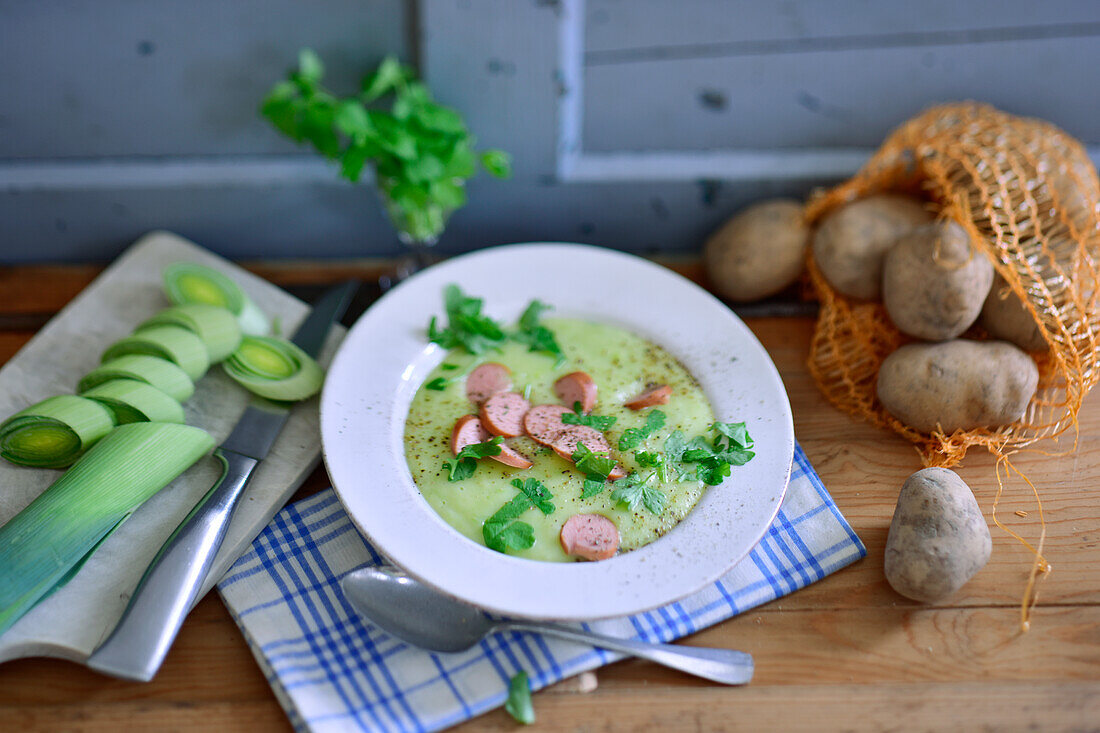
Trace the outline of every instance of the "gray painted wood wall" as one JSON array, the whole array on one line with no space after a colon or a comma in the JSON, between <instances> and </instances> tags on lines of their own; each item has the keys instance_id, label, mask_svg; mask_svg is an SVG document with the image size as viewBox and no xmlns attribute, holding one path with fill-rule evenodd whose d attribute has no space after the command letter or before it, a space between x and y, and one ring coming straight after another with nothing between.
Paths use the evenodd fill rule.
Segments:
<instances>
[{"instance_id":1,"label":"gray painted wood wall","mask_svg":"<svg viewBox=\"0 0 1100 733\"><path fill-rule=\"evenodd\" d=\"M390 52L416 64L441 100L462 110L483 145L503 147L515 154L516 176L506 183L480 177L471 184L469 206L454 216L439 248L449 253L510 241L553 240L592 242L640 252L694 249L717 223L750 200L777 195L800 195L851 173L892 127L932 102L980 99L1015 113L1045 117L1100 150L1100 4L1094 0L949 2L937 0L787 0L778 3L741 0L191 0L187 4L164 0L0 0L0 226L0 262L109 259L145 230L168 227L232 258L390 255L399 247L369 185L348 185L329 165L277 135L256 113L260 98L307 44L323 55L334 87L351 91L362 72Z\"/></svg>"}]
</instances>

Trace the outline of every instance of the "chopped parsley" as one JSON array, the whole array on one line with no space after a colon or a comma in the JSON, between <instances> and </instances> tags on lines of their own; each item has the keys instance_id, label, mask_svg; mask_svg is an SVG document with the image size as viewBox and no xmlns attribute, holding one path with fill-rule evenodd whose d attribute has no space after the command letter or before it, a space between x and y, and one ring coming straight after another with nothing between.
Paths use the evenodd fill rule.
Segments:
<instances>
[{"instance_id":1,"label":"chopped parsley","mask_svg":"<svg viewBox=\"0 0 1100 733\"><path fill-rule=\"evenodd\" d=\"M525 671L521 671L512 677L509 683L508 696L505 705L505 709L513 719L522 724L531 724L535 722L535 717L527 675Z\"/></svg>"},{"instance_id":2,"label":"chopped parsley","mask_svg":"<svg viewBox=\"0 0 1100 733\"><path fill-rule=\"evenodd\" d=\"M448 481L453 482L464 480L472 476L475 472L477 459L501 454L500 444L504 441L502 437L497 436L487 441L465 446L456 456L454 463L444 461L443 466L449 472Z\"/></svg>"},{"instance_id":3,"label":"chopped parsley","mask_svg":"<svg viewBox=\"0 0 1100 733\"><path fill-rule=\"evenodd\" d=\"M446 363L440 365L441 369L445 371L451 371L456 370L460 368L458 365L454 364Z\"/></svg>"},{"instance_id":4,"label":"chopped parsley","mask_svg":"<svg viewBox=\"0 0 1100 733\"><path fill-rule=\"evenodd\" d=\"M642 427L626 429L620 438L618 448L623 451L633 450L652 434L663 427L666 421L666 414L658 409L654 409L646 416L646 421Z\"/></svg>"},{"instance_id":5,"label":"chopped parsley","mask_svg":"<svg viewBox=\"0 0 1100 733\"><path fill-rule=\"evenodd\" d=\"M487 547L505 554L508 550L523 550L532 547L534 543L534 532L531 524L517 520L524 512L534 507L546 514L554 512L554 505L549 501L554 497L538 479L529 478L525 481L516 479L511 482L520 492L483 523L483 537Z\"/></svg>"},{"instance_id":6,"label":"chopped parsley","mask_svg":"<svg viewBox=\"0 0 1100 733\"><path fill-rule=\"evenodd\" d=\"M728 423L716 422L709 427L715 436L709 440L704 436L698 436L686 442L681 432L676 430L666 441L665 450L668 460L680 463L695 463L695 478L709 485L716 485L731 474L731 467L743 465L754 457L753 442L747 431L745 423ZM685 471L680 471L682 481L685 476Z\"/></svg>"},{"instance_id":7,"label":"chopped parsley","mask_svg":"<svg viewBox=\"0 0 1100 733\"><path fill-rule=\"evenodd\" d=\"M444 289L444 301L448 324L446 328L440 329L434 316L429 323L428 332L428 339L448 350L462 345L471 354L481 354L501 346L506 339L506 335L498 323L480 312L483 304L482 299L465 296L457 285L451 284Z\"/></svg>"},{"instance_id":8,"label":"chopped parsley","mask_svg":"<svg viewBox=\"0 0 1100 733\"><path fill-rule=\"evenodd\" d=\"M660 515L664 510L667 504L667 495L659 488L652 483L656 473L651 473L644 478L635 472L613 483L615 488L611 495L612 499L618 503L624 504L632 511L637 511L639 506L643 505L650 512L655 515Z\"/></svg>"},{"instance_id":9,"label":"chopped parsley","mask_svg":"<svg viewBox=\"0 0 1100 733\"><path fill-rule=\"evenodd\" d=\"M604 432L611 428L618 419L612 416L585 415L582 410L580 402L574 402L574 413L563 413L560 420L565 424L586 426Z\"/></svg>"},{"instance_id":10,"label":"chopped parsley","mask_svg":"<svg viewBox=\"0 0 1100 733\"><path fill-rule=\"evenodd\" d=\"M606 487L606 482L610 473L615 467L616 461L606 454L593 452L582 443L578 443L572 458L578 470L585 475L581 498L588 498L602 492Z\"/></svg>"},{"instance_id":11,"label":"chopped parsley","mask_svg":"<svg viewBox=\"0 0 1100 733\"><path fill-rule=\"evenodd\" d=\"M443 377L438 377L425 384L425 389L439 391L445 390L448 380Z\"/></svg>"},{"instance_id":12,"label":"chopped parsley","mask_svg":"<svg viewBox=\"0 0 1100 733\"><path fill-rule=\"evenodd\" d=\"M528 345L530 352L543 352L556 358L559 364L565 362L565 357L552 331L539 323L543 311L553 308L537 300L533 300L525 310L519 321L519 330L511 335L513 340Z\"/></svg>"}]
</instances>

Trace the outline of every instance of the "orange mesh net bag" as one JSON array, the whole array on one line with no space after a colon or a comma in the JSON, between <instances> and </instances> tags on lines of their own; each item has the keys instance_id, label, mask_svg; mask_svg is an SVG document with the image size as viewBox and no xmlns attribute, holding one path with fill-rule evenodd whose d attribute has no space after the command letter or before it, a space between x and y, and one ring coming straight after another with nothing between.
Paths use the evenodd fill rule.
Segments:
<instances>
[{"instance_id":1,"label":"orange mesh net bag","mask_svg":"<svg viewBox=\"0 0 1100 733\"><path fill-rule=\"evenodd\" d=\"M808 275L822 307L811 344L810 371L825 396L836 407L899 433L915 444L925 465L954 466L971 446L984 446L998 457L998 485L1012 467L1009 455L1044 438L1057 438L1072 429L1076 444L1077 413L1087 393L1097 380L1100 280L1097 261L1100 254L1100 181L1081 143L1045 121L1017 117L978 103L958 103L931 108L896 129L861 170L846 183L815 196L807 206L807 218L812 225L843 204L875 193L889 191L920 195L939 216L960 223L1007 284L1000 297L1021 297L1048 347L1047 353L1033 353L1040 371L1039 388L1020 420L999 428L920 433L886 412L875 396L877 374L884 358L909 339L895 328L881 303L853 301L835 290L822 276L811 255ZM1023 624L1026 629L1036 574L1050 568L1042 557L1044 523L1023 604ZM985 338L980 327L973 327L965 337ZM994 512L994 521L1030 548L1030 544L1000 524Z\"/></svg>"}]
</instances>

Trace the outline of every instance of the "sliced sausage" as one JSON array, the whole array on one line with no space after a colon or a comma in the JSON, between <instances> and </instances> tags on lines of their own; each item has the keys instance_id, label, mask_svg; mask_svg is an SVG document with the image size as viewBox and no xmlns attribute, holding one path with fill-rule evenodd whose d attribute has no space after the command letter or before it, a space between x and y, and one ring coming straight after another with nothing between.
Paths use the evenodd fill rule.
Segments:
<instances>
[{"instance_id":1,"label":"sliced sausage","mask_svg":"<svg viewBox=\"0 0 1100 733\"><path fill-rule=\"evenodd\" d=\"M634 410L639 410L651 406L667 404L672 392L671 386L664 384L646 390L625 403L625 406Z\"/></svg>"},{"instance_id":2,"label":"sliced sausage","mask_svg":"<svg viewBox=\"0 0 1100 733\"><path fill-rule=\"evenodd\" d=\"M578 514L569 518L563 526L560 535L561 545L566 554L587 560L594 561L607 559L615 555L619 547L620 537L616 525L608 518L599 514Z\"/></svg>"},{"instance_id":3,"label":"sliced sausage","mask_svg":"<svg viewBox=\"0 0 1100 733\"><path fill-rule=\"evenodd\" d=\"M612 481L616 481L625 477L627 473L625 469L618 465L616 465L608 475L608 479Z\"/></svg>"},{"instance_id":4,"label":"sliced sausage","mask_svg":"<svg viewBox=\"0 0 1100 733\"><path fill-rule=\"evenodd\" d=\"M530 408L530 403L519 394L512 392L498 392L490 397L482 404L481 413L482 423L491 434L507 437L514 437L525 434L524 419Z\"/></svg>"},{"instance_id":5,"label":"sliced sausage","mask_svg":"<svg viewBox=\"0 0 1100 733\"><path fill-rule=\"evenodd\" d=\"M499 462L508 466L521 469L526 469L531 467L533 463L520 453L508 445L501 444L501 453L490 457Z\"/></svg>"},{"instance_id":6,"label":"sliced sausage","mask_svg":"<svg viewBox=\"0 0 1100 733\"><path fill-rule=\"evenodd\" d=\"M561 420L562 414L574 412L570 409L561 405L537 405L529 409L524 418L524 428L527 434L537 442L543 445L550 446L559 435L570 426L564 424Z\"/></svg>"},{"instance_id":7,"label":"sliced sausage","mask_svg":"<svg viewBox=\"0 0 1100 733\"><path fill-rule=\"evenodd\" d=\"M572 409L578 401L581 405L581 411L586 413L591 411L597 402L598 392L597 385L590 375L582 371L576 371L560 377L554 384L554 391L564 405Z\"/></svg>"},{"instance_id":8,"label":"sliced sausage","mask_svg":"<svg viewBox=\"0 0 1100 733\"><path fill-rule=\"evenodd\" d=\"M595 453L606 453L610 451L610 446L605 436L600 432L587 426L571 425L566 425L549 446L562 457L572 461L572 455L576 450L578 444L583 444L591 451Z\"/></svg>"},{"instance_id":9,"label":"sliced sausage","mask_svg":"<svg viewBox=\"0 0 1100 733\"><path fill-rule=\"evenodd\" d=\"M466 379L466 392L469 400L475 404L480 405L491 396L499 392L505 392L511 389L511 372L507 366L493 362L488 362L480 365L470 372Z\"/></svg>"},{"instance_id":10,"label":"sliced sausage","mask_svg":"<svg viewBox=\"0 0 1100 733\"><path fill-rule=\"evenodd\" d=\"M452 431L451 442L452 454L457 455L464 447L489 440L492 436L486 431L477 415L464 415L457 420Z\"/></svg>"}]
</instances>

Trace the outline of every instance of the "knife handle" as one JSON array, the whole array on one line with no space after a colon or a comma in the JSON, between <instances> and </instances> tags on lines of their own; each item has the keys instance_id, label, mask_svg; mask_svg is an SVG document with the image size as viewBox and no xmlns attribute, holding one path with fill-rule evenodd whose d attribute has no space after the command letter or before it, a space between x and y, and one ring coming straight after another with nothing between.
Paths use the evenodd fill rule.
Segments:
<instances>
[{"instance_id":1,"label":"knife handle","mask_svg":"<svg viewBox=\"0 0 1100 733\"><path fill-rule=\"evenodd\" d=\"M162 547L138 584L123 615L109 637L94 652L87 661L89 667L113 676L138 681L149 681L159 669L187 614L194 603L224 539L231 517L241 495L259 462L255 459L223 448L217 448L213 455L223 463L223 472L220 478L181 523Z\"/></svg>"}]
</instances>

